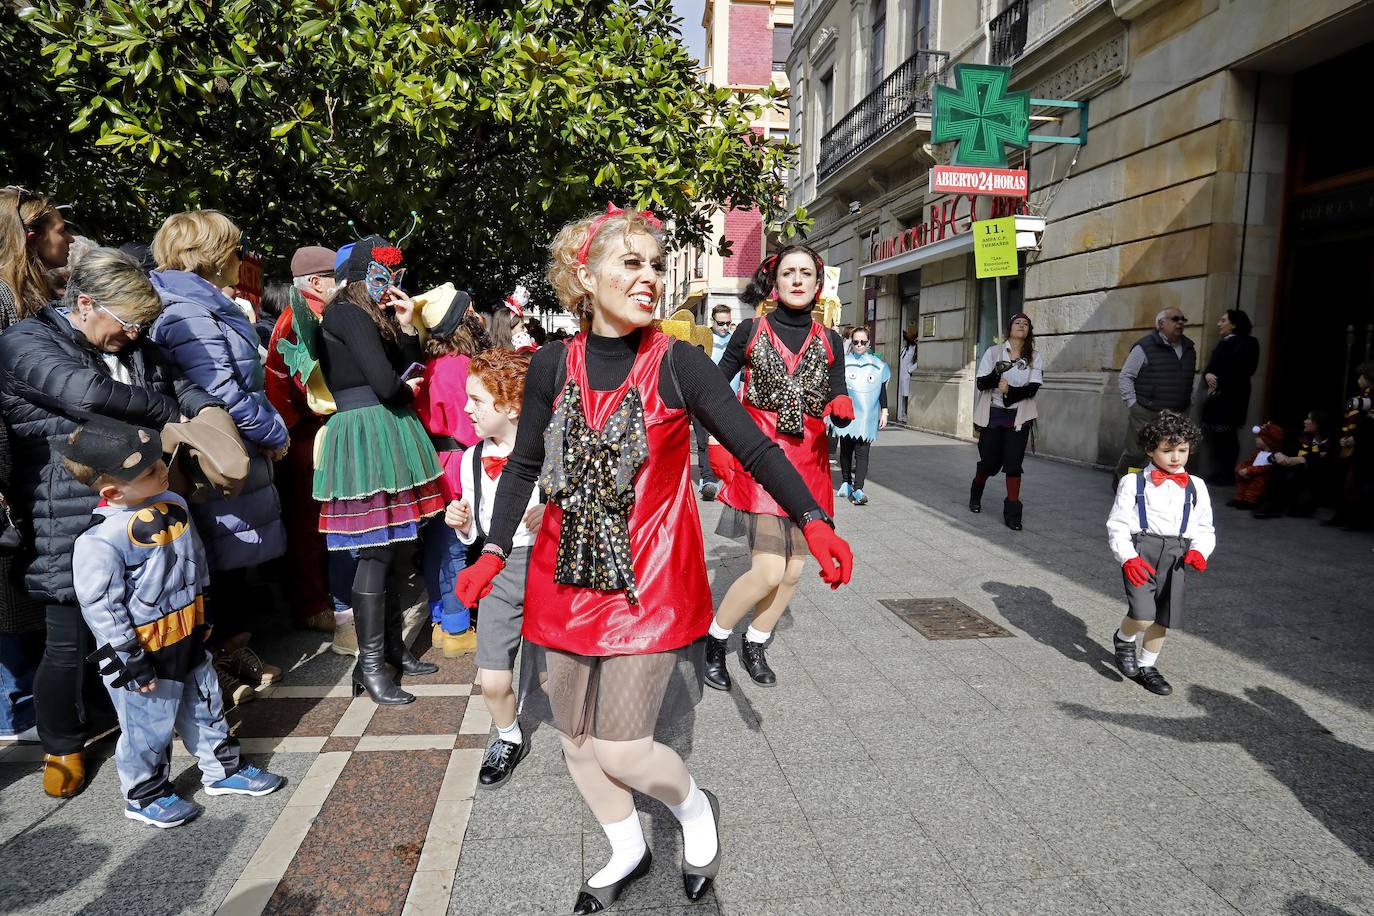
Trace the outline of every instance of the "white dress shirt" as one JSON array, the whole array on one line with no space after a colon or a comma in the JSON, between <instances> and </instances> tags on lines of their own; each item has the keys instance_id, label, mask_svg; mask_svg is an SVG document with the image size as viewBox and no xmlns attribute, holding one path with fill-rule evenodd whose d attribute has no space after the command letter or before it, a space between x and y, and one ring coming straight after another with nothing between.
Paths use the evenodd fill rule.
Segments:
<instances>
[{"instance_id":1,"label":"white dress shirt","mask_svg":"<svg viewBox=\"0 0 1374 916\"><path fill-rule=\"evenodd\" d=\"M1196 550L1206 558L1210 557L1216 545L1212 506L1206 485L1200 477L1190 477L1198 500L1191 509L1187 529L1181 532L1186 489L1167 479L1161 486L1155 486L1148 475L1154 466L1150 464L1139 473L1145 475L1144 499L1149 531L1164 536L1183 536L1191 539L1191 549ZM1137 474L1125 474L1119 482L1114 503L1106 523L1110 548L1118 563L1122 564L1139 555L1132 542L1132 535L1141 532L1136 496Z\"/></svg>"},{"instance_id":2,"label":"white dress shirt","mask_svg":"<svg viewBox=\"0 0 1374 916\"><path fill-rule=\"evenodd\" d=\"M502 475L498 475L496 480L483 476L481 506L473 506L475 490L474 473L485 473L485 469L475 468L478 460L476 447L465 450L460 466L460 481L462 489L462 499L468 502L474 517L474 522L466 534L460 530L456 532L460 542L470 545L475 542L477 535L476 519L480 519L482 530L489 533L498 486ZM512 549L531 546L535 536L522 522L517 527L512 542ZM539 504L540 491L537 485L531 493L527 509ZM499 457L489 453L494 443L488 438L483 447L486 457Z\"/></svg>"}]
</instances>

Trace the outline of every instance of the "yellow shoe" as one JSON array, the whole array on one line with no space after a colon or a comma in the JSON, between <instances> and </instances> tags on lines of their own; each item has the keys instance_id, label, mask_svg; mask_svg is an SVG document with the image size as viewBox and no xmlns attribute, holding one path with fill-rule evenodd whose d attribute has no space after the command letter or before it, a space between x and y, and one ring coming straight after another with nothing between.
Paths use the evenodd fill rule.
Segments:
<instances>
[{"instance_id":1,"label":"yellow shoe","mask_svg":"<svg viewBox=\"0 0 1374 916\"><path fill-rule=\"evenodd\" d=\"M440 623L436 622L432 624L431 646L438 648L442 648L447 634L444 631Z\"/></svg>"},{"instance_id":2,"label":"yellow shoe","mask_svg":"<svg viewBox=\"0 0 1374 916\"><path fill-rule=\"evenodd\" d=\"M471 628L460 634L444 634L443 647L444 657L451 658L474 653L476 646L476 634L475 629Z\"/></svg>"},{"instance_id":3,"label":"yellow shoe","mask_svg":"<svg viewBox=\"0 0 1374 916\"><path fill-rule=\"evenodd\" d=\"M77 794L84 785L85 778L83 755L79 753L68 755L45 755L45 763L43 775L43 789L49 796L57 798L68 798Z\"/></svg>"}]
</instances>

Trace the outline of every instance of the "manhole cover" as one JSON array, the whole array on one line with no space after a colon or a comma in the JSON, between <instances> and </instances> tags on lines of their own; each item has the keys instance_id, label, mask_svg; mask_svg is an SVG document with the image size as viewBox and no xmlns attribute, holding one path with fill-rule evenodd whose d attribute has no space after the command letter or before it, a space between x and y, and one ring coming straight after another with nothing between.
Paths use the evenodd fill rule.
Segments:
<instances>
[{"instance_id":1,"label":"manhole cover","mask_svg":"<svg viewBox=\"0 0 1374 916\"><path fill-rule=\"evenodd\" d=\"M930 640L969 639L999 637L1014 637L1012 633L977 612L959 600L951 598L932 598L928 599L880 599L881 603L891 611L901 620Z\"/></svg>"}]
</instances>

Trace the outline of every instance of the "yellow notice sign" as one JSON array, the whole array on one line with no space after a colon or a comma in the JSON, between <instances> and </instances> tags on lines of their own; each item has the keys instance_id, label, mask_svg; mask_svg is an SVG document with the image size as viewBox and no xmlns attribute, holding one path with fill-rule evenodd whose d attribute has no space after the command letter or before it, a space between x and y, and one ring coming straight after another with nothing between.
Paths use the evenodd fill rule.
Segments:
<instances>
[{"instance_id":1,"label":"yellow notice sign","mask_svg":"<svg viewBox=\"0 0 1374 916\"><path fill-rule=\"evenodd\" d=\"M973 225L976 277L985 278L1017 275L1018 269L1015 216L1002 218L976 221Z\"/></svg>"}]
</instances>

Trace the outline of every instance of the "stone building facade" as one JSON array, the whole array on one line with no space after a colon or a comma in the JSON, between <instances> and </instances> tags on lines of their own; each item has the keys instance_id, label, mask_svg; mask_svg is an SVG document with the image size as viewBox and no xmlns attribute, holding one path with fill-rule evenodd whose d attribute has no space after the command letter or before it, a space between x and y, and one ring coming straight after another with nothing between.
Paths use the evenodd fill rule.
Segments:
<instances>
[{"instance_id":1,"label":"stone building facade","mask_svg":"<svg viewBox=\"0 0 1374 916\"><path fill-rule=\"evenodd\" d=\"M1374 51L1374 1L1361 0L812 0L798 7L792 58L792 135L802 148L791 196L817 219L810 239L842 273L846 323L868 323L883 355L894 360L903 328L919 332L919 362L909 406L913 425L959 436L970 436L975 360L997 335L999 287L1003 319L1022 308L1032 316L1047 368L1036 443L1040 453L1110 465L1121 448L1127 418L1115 382L1128 351L1167 306L1182 308L1203 363L1218 339L1214 324L1225 309L1243 309L1253 319L1262 354L1250 414L1292 424L1314 406L1335 407L1349 387L1355 363L1374 354L1374 151L1368 119L1344 113L1365 82ZM930 145L930 83L951 81L951 66L960 62L1010 65L1013 89L1029 89L1034 98L1087 101L1086 145L1036 144L1011 162L1030 171L1029 200L956 198L929 193L928 169L952 151ZM1016 212L1022 273L1002 281L975 279L969 234L973 217ZM1079 114L1035 107L1032 132L1077 136Z\"/></svg>"}]
</instances>

